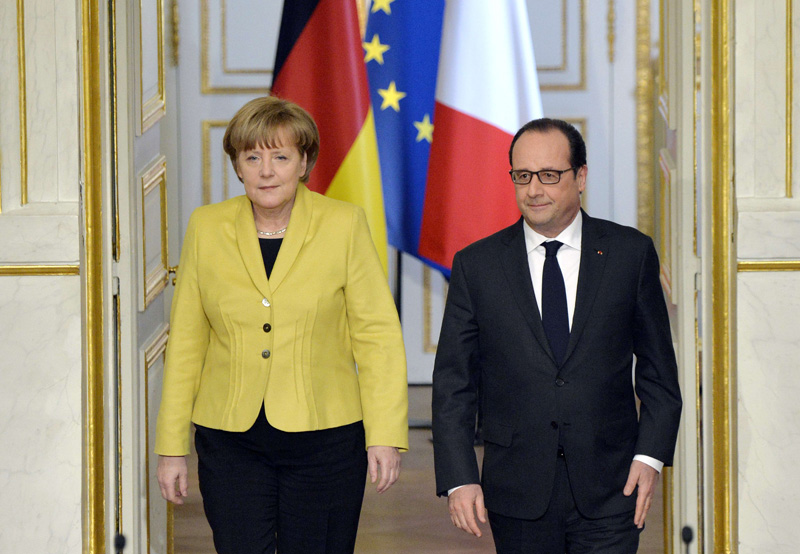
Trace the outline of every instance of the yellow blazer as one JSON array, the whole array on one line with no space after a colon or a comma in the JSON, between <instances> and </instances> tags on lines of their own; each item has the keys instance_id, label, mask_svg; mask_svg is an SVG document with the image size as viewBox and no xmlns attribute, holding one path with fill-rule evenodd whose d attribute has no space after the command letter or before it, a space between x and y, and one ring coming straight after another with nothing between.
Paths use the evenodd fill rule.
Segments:
<instances>
[{"instance_id":1,"label":"yellow blazer","mask_svg":"<svg viewBox=\"0 0 800 554\"><path fill-rule=\"evenodd\" d=\"M361 208L314 193L300 183L287 230L270 278L266 277L250 201L244 196L196 209L191 216L184 241L171 315L171 329L166 354L162 399L157 424L155 452L162 455L186 455L189 451L190 421L206 427L238 432L251 428L263 404L271 426L291 432L331 428L363 420L368 444L408 448L406 359L397 312Z\"/></svg>"}]
</instances>

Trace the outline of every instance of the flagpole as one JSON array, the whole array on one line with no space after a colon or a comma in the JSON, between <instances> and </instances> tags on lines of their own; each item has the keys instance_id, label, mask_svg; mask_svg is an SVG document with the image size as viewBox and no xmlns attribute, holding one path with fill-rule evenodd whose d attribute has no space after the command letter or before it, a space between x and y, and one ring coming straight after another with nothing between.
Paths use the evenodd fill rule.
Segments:
<instances>
[{"instance_id":1,"label":"flagpole","mask_svg":"<svg viewBox=\"0 0 800 554\"><path fill-rule=\"evenodd\" d=\"M398 316L402 324L402 251L396 250L395 279L395 300Z\"/></svg>"}]
</instances>

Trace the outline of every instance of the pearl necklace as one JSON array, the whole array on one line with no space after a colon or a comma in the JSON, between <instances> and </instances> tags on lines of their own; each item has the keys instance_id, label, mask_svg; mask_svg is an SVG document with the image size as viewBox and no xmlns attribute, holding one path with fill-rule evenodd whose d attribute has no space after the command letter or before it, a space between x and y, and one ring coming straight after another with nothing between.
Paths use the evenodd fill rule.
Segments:
<instances>
[{"instance_id":1,"label":"pearl necklace","mask_svg":"<svg viewBox=\"0 0 800 554\"><path fill-rule=\"evenodd\" d=\"M264 236L273 236L278 235L284 233L287 229L287 227L283 227L285 228L273 232L269 232L257 230L257 234Z\"/></svg>"}]
</instances>

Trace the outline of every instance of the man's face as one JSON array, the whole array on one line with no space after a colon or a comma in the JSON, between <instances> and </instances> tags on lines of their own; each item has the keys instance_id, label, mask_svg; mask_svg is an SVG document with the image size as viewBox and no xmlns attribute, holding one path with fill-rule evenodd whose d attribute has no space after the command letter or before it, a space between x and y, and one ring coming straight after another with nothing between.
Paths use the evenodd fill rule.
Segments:
<instances>
[{"instance_id":1,"label":"man's face","mask_svg":"<svg viewBox=\"0 0 800 554\"><path fill-rule=\"evenodd\" d=\"M528 185L515 185L517 205L523 217L529 226L540 234L550 238L555 237L573 221L580 209L580 194L585 188L585 181L588 170L584 164L578 171L577 175L572 171L562 173L559 183L543 185L536 175ZM514 146L512 157L512 170L540 171L545 169L564 170L570 167L570 151L568 139L558 129L545 132L527 132L520 136Z\"/></svg>"}]
</instances>

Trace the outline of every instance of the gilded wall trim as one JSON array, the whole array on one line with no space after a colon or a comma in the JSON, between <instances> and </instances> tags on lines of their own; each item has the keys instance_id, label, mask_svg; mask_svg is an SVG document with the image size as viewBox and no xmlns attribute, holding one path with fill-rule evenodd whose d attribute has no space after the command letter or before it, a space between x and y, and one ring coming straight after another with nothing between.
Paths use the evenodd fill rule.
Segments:
<instances>
[{"instance_id":1,"label":"gilded wall trim","mask_svg":"<svg viewBox=\"0 0 800 554\"><path fill-rule=\"evenodd\" d=\"M119 196L118 156L117 93L117 81L116 28L116 0L109 0L108 14L111 31L109 38L109 43L111 61L110 68L110 83L111 89L109 123L111 130L110 136L112 145L111 159L112 167L111 176L112 180L111 187L113 218L112 238L111 243L113 260L119 263L121 251L120 243Z\"/></svg>"},{"instance_id":2,"label":"gilded wall trim","mask_svg":"<svg viewBox=\"0 0 800 554\"><path fill-rule=\"evenodd\" d=\"M736 416L736 378L734 350L735 338L735 281L732 275L735 261L735 248L732 240L735 208L732 191L733 167L731 122L730 118L732 70L731 49L731 0L711 1L709 17L711 56L710 95L711 137L711 215L712 285L711 298L712 330L711 334L712 414L711 428L713 467L713 551L721 553L735 553L738 543L738 530Z\"/></svg>"},{"instance_id":3,"label":"gilded wall trim","mask_svg":"<svg viewBox=\"0 0 800 554\"><path fill-rule=\"evenodd\" d=\"M18 71L20 142L20 187L21 191L20 202L22 206L28 204L27 161L27 108L26 71L25 39L24 0L17 0L17 13Z\"/></svg>"},{"instance_id":4,"label":"gilded wall trim","mask_svg":"<svg viewBox=\"0 0 800 554\"><path fill-rule=\"evenodd\" d=\"M793 147L792 143L793 125L793 24L793 0L786 0L786 99L785 97L786 111L785 117L786 123L786 172L785 195L788 199L793 197L792 187L793 171Z\"/></svg>"},{"instance_id":5,"label":"gilded wall trim","mask_svg":"<svg viewBox=\"0 0 800 554\"><path fill-rule=\"evenodd\" d=\"M166 181L166 158L162 156L144 172L141 178L142 196L141 212L142 220L141 248L142 260L142 271L145 309L166 287L168 283L168 219ZM149 195L157 192L159 199L159 213L160 219L158 223L160 230L160 265L151 269L147 268L148 258L147 253L148 249L146 228L148 228L146 201Z\"/></svg>"},{"instance_id":6,"label":"gilded wall trim","mask_svg":"<svg viewBox=\"0 0 800 554\"><path fill-rule=\"evenodd\" d=\"M616 17L614 0L608 0L607 15L607 30L608 56L609 64L614 63L615 51L615 42L616 38L615 29L615 23Z\"/></svg>"},{"instance_id":7,"label":"gilded wall trim","mask_svg":"<svg viewBox=\"0 0 800 554\"><path fill-rule=\"evenodd\" d=\"M674 524L672 514L674 510L674 467L663 467L663 482L662 486L663 496L662 500L663 510L663 541L665 554L674 552L673 548Z\"/></svg>"},{"instance_id":8,"label":"gilded wall trim","mask_svg":"<svg viewBox=\"0 0 800 554\"><path fill-rule=\"evenodd\" d=\"M695 427L695 441L697 452L697 467L696 471L697 487L697 554L705 554L705 527L706 499L705 476L705 455L703 433L704 400L702 395L703 385L703 349L698 316L702 311L699 301L700 298L696 286L693 295L694 320L695 374L694 392L695 396L695 409L698 416ZM702 38L700 29L702 29L702 13L701 0L693 0L693 21L696 29L693 36L694 60L692 105L693 113L692 127L693 153L692 179L693 191L693 253L696 257L698 253L698 145L698 126L700 122L698 99L701 81L699 73L701 65Z\"/></svg>"},{"instance_id":9,"label":"gilded wall trim","mask_svg":"<svg viewBox=\"0 0 800 554\"><path fill-rule=\"evenodd\" d=\"M796 271L800 271L800 260L740 260L737 265L737 272L773 272Z\"/></svg>"},{"instance_id":10,"label":"gilded wall trim","mask_svg":"<svg viewBox=\"0 0 800 554\"><path fill-rule=\"evenodd\" d=\"M169 325L165 323L150 343L145 347L143 352L144 366L144 420L145 437L144 468L146 503L145 511L146 517L146 552L151 552L151 514L150 510L151 496L150 483L151 479L150 468L150 454L151 448L149 410L150 406L149 397L149 375L151 367L159 358L163 358L167 344L169 332ZM173 518L169 507L172 503L167 503L166 542L168 550L172 550L173 540L172 532L173 528Z\"/></svg>"},{"instance_id":11,"label":"gilded wall trim","mask_svg":"<svg viewBox=\"0 0 800 554\"><path fill-rule=\"evenodd\" d=\"M74 276L80 274L78 265L51 265L43 264L41 265L0 265L0 276Z\"/></svg>"},{"instance_id":12,"label":"gilded wall trim","mask_svg":"<svg viewBox=\"0 0 800 554\"><path fill-rule=\"evenodd\" d=\"M586 0L580 0L579 30L580 42L579 71L579 79L578 83L572 84L540 84L540 91L559 91L582 90L586 89L586 30ZM566 37L566 30L563 35ZM567 51L564 47L565 55ZM566 21L566 16L563 20Z\"/></svg>"},{"instance_id":13,"label":"gilded wall trim","mask_svg":"<svg viewBox=\"0 0 800 554\"><path fill-rule=\"evenodd\" d=\"M123 444L122 440L123 428L123 420L121 406L123 390L122 385L122 342L121 331L122 327L121 306L119 291L113 295L113 314L115 339L114 346L115 375L116 383L114 404L113 408L116 415L115 422L116 446L115 444L116 490L115 523L115 532L123 535L123 503L124 499L123 492Z\"/></svg>"},{"instance_id":14,"label":"gilded wall trim","mask_svg":"<svg viewBox=\"0 0 800 554\"><path fill-rule=\"evenodd\" d=\"M698 239L697 235L698 227L698 159L697 155L698 149L697 135L698 125L700 121L698 101L698 94L700 90L700 79L699 70L701 62L701 48L702 44L701 37L702 20L701 15L701 0L693 0L693 19L696 30L693 37L694 51L694 69L693 73L694 85L692 98L693 110L693 127L692 131L693 145L693 173L692 177L693 189L693 220L694 224L693 231L693 253L697 257L698 249Z\"/></svg>"},{"instance_id":15,"label":"gilded wall trim","mask_svg":"<svg viewBox=\"0 0 800 554\"><path fill-rule=\"evenodd\" d=\"M180 58L179 52L180 40L180 17L179 0L172 0L171 13L171 35L172 57L172 62L173 66L178 66Z\"/></svg>"},{"instance_id":16,"label":"gilded wall trim","mask_svg":"<svg viewBox=\"0 0 800 554\"><path fill-rule=\"evenodd\" d=\"M104 554L106 540L105 517L104 398L105 375L104 356L105 351L102 211L102 96L101 53L104 49L101 37L101 0L81 0L82 119L83 127L82 145L84 190L84 264L83 289L84 303L83 312L85 347L85 369L83 401L83 553Z\"/></svg>"},{"instance_id":17,"label":"gilded wall trim","mask_svg":"<svg viewBox=\"0 0 800 554\"><path fill-rule=\"evenodd\" d=\"M653 173L654 161L653 73L650 55L650 25L650 0L637 0L636 15L636 95L637 133L636 137L637 181L637 228L650 236L654 236L654 204L655 206Z\"/></svg>"},{"instance_id":18,"label":"gilded wall trim","mask_svg":"<svg viewBox=\"0 0 800 554\"><path fill-rule=\"evenodd\" d=\"M587 151L591 150L588 135L588 117L571 117L561 116L557 117L576 127L584 139L587 147ZM584 208L591 207L591 187L589 187L581 193L581 203ZM555 116L547 116L551 118Z\"/></svg>"},{"instance_id":19,"label":"gilded wall trim","mask_svg":"<svg viewBox=\"0 0 800 554\"><path fill-rule=\"evenodd\" d=\"M432 304L431 275L432 271L428 265L423 265L423 274L423 352L430 354L436 354L438 344L431 339L432 327Z\"/></svg>"},{"instance_id":20,"label":"gilded wall trim","mask_svg":"<svg viewBox=\"0 0 800 554\"><path fill-rule=\"evenodd\" d=\"M148 98L144 98L143 84L144 80L144 71L142 45L142 0L139 0L139 42L138 46L139 54L139 81L140 115L140 134L142 134L164 116L166 109L165 88L164 53L163 10L163 0L155 0L157 13L157 89L154 95Z\"/></svg>"},{"instance_id":21,"label":"gilded wall trim","mask_svg":"<svg viewBox=\"0 0 800 554\"><path fill-rule=\"evenodd\" d=\"M696 471L697 485L697 507L698 513L697 530L698 554L704 554L705 546L705 499L706 491L704 486L705 476L704 468L705 464L702 420L702 416L698 419L695 429L695 442L698 454L698 462ZM703 381L702 366L702 340L700 336L699 318L695 317L694 322L695 368L695 381L694 385L695 403L696 414L703 414L703 408L702 385ZM698 303L699 297L697 290L694 291L694 302L695 314L700 313L700 307Z\"/></svg>"},{"instance_id":22,"label":"gilded wall trim","mask_svg":"<svg viewBox=\"0 0 800 554\"><path fill-rule=\"evenodd\" d=\"M208 4L209 0L202 0L200 4L201 26L201 50L200 54L201 66L201 94L239 94L243 93L266 94L270 94L270 89L266 87L215 87L210 84L209 53L209 8Z\"/></svg>"},{"instance_id":23,"label":"gilded wall trim","mask_svg":"<svg viewBox=\"0 0 800 554\"><path fill-rule=\"evenodd\" d=\"M667 61L668 36L666 31L667 17L667 0L659 0L659 36L658 40L659 48L658 79L658 108L665 122L669 123L669 115L668 111L669 105L668 99L667 74L668 70Z\"/></svg>"},{"instance_id":24,"label":"gilded wall trim","mask_svg":"<svg viewBox=\"0 0 800 554\"><path fill-rule=\"evenodd\" d=\"M202 169L203 205L211 203L211 189L212 185L211 166L211 155L210 132L212 128L226 128L228 124L228 120L204 120L202 123L202 133L201 138L202 146ZM223 165L222 169L223 173L223 179L227 175L226 171L227 167Z\"/></svg>"},{"instance_id":25,"label":"gilded wall trim","mask_svg":"<svg viewBox=\"0 0 800 554\"><path fill-rule=\"evenodd\" d=\"M227 74L251 74L272 75L273 71L272 69L230 69L227 64L227 38L226 15L227 9L226 0L220 0L220 14L221 36L221 62L223 72Z\"/></svg>"},{"instance_id":26,"label":"gilded wall trim","mask_svg":"<svg viewBox=\"0 0 800 554\"><path fill-rule=\"evenodd\" d=\"M567 17L568 13L567 8L567 0L561 0L562 11L561 26L562 33L561 40L561 47L562 63L558 66L543 66L537 65L536 70L539 72L548 72L561 71L565 70L567 66L568 44L568 38Z\"/></svg>"},{"instance_id":27,"label":"gilded wall trim","mask_svg":"<svg viewBox=\"0 0 800 554\"><path fill-rule=\"evenodd\" d=\"M428 265L423 264L422 270L423 286L423 341L423 352L430 354L435 354L437 350L438 344L433 338L433 332L439 328L435 328L432 315L433 309L433 297L432 284L434 272ZM447 281L443 282L442 298L446 299L449 285Z\"/></svg>"}]
</instances>

